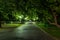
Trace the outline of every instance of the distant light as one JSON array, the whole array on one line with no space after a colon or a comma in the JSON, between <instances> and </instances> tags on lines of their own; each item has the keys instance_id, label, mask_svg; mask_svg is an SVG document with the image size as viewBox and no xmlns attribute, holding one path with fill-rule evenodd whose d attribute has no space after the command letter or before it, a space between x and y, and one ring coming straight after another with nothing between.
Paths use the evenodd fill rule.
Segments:
<instances>
[{"instance_id":1,"label":"distant light","mask_svg":"<svg viewBox=\"0 0 60 40\"><path fill-rule=\"evenodd\" d=\"M22 18L23 18L23 15L17 17Z\"/></svg>"},{"instance_id":2,"label":"distant light","mask_svg":"<svg viewBox=\"0 0 60 40\"><path fill-rule=\"evenodd\" d=\"M29 20L27 16L25 19L25 20Z\"/></svg>"},{"instance_id":3,"label":"distant light","mask_svg":"<svg viewBox=\"0 0 60 40\"><path fill-rule=\"evenodd\" d=\"M19 16L19 18L22 18L22 16Z\"/></svg>"}]
</instances>

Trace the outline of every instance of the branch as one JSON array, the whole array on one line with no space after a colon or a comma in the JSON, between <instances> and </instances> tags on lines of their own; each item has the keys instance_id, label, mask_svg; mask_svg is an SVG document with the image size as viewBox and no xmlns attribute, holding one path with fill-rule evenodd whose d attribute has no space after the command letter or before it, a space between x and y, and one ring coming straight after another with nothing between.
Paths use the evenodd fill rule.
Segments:
<instances>
[{"instance_id":1,"label":"branch","mask_svg":"<svg viewBox=\"0 0 60 40\"><path fill-rule=\"evenodd\" d=\"M47 19L48 22L53 25L58 26L56 27L60 28L60 25L59 24L54 22L54 23L51 22Z\"/></svg>"},{"instance_id":2,"label":"branch","mask_svg":"<svg viewBox=\"0 0 60 40\"><path fill-rule=\"evenodd\" d=\"M49 18L46 17L46 19L50 24L54 25L56 24L49 21Z\"/></svg>"},{"instance_id":3,"label":"branch","mask_svg":"<svg viewBox=\"0 0 60 40\"><path fill-rule=\"evenodd\" d=\"M53 12L54 20L57 25L57 22L56 13Z\"/></svg>"},{"instance_id":4,"label":"branch","mask_svg":"<svg viewBox=\"0 0 60 40\"><path fill-rule=\"evenodd\" d=\"M53 23L48 20L47 20L49 23L55 25L55 23Z\"/></svg>"},{"instance_id":5,"label":"branch","mask_svg":"<svg viewBox=\"0 0 60 40\"><path fill-rule=\"evenodd\" d=\"M48 21L50 24L55 25L60 28L60 25L55 23L51 23L48 19Z\"/></svg>"}]
</instances>

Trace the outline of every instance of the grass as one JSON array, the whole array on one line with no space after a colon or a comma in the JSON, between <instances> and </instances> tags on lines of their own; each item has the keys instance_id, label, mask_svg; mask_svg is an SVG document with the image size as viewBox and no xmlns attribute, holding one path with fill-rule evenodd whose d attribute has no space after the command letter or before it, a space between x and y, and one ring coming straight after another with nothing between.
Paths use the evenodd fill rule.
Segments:
<instances>
[{"instance_id":1,"label":"grass","mask_svg":"<svg viewBox=\"0 0 60 40\"><path fill-rule=\"evenodd\" d=\"M60 39L60 28L58 28L55 26L49 26L47 27L43 25L45 24L41 24L37 25L41 27L39 28L41 28L47 32L48 33L52 35L52 36L58 38L56 39Z\"/></svg>"},{"instance_id":2,"label":"grass","mask_svg":"<svg viewBox=\"0 0 60 40\"><path fill-rule=\"evenodd\" d=\"M0 28L0 31L4 30L9 29L15 28L21 26L23 24L1 24L2 26L2 28Z\"/></svg>"},{"instance_id":3,"label":"grass","mask_svg":"<svg viewBox=\"0 0 60 40\"><path fill-rule=\"evenodd\" d=\"M21 25L22 24L2 24L2 27L17 27Z\"/></svg>"}]
</instances>

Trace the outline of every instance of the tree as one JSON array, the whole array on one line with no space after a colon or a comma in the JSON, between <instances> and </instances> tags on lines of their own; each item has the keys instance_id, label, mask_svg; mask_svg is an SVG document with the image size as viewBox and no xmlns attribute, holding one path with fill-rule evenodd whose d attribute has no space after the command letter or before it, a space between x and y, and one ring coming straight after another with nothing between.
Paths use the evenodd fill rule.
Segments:
<instances>
[{"instance_id":1,"label":"tree","mask_svg":"<svg viewBox=\"0 0 60 40\"><path fill-rule=\"evenodd\" d=\"M60 9L60 6L59 3L60 1L59 0L54 0L52 1L52 0L49 0L47 1L47 0L45 0L44 4L45 3L45 5L43 5L45 7L45 9L47 9L48 13L47 13L47 16L45 16L46 17L46 19L49 23L53 25L56 25L57 27L60 27L59 23L58 23L57 17L59 17L59 14L60 12L58 10ZM48 17L49 13L51 16ZM53 19L54 21L52 21ZM58 19L59 19L59 18ZM51 21L50 20L51 20ZM51 21L52 21L52 22Z\"/></svg>"},{"instance_id":2,"label":"tree","mask_svg":"<svg viewBox=\"0 0 60 40\"><path fill-rule=\"evenodd\" d=\"M13 13L11 12L15 10L15 5L13 0L0 0L0 18L1 16L0 23L0 28L1 26L2 21L6 21L9 20L8 15L10 14L11 15Z\"/></svg>"},{"instance_id":3,"label":"tree","mask_svg":"<svg viewBox=\"0 0 60 40\"><path fill-rule=\"evenodd\" d=\"M59 20L60 20L59 18L60 18L59 14L60 15L59 9L60 10L60 5L59 4L60 4L60 0L38 0L36 1L36 0L0 0L1 5L0 5L0 15L1 15L0 24L1 25L1 22L2 20L6 21L6 20L11 20L11 21L17 20L16 14L18 15L21 15L21 14L24 15L24 18L23 19L27 16L32 20L33 20L33 18L35 18L38 17L38 21L49 22L50 24L56 25L57 27L60 27L59 23L60 24L59 22L60 22ZM15 13L15 12L19 12L19 13ZM13 20L13 19L15 19ZM52 23L53 22L53 23Z\"/></svg>"},{"instance_id":4,"label":"tree","mask_svg":"<svg viewBox=\"0 0 60 40\"><path fill-rule=\"evenodd\" d=\"M37 10L37 13L39 20L42 19L46 20L46 22L50 22L48 23L58 26L56 27L60 27L59 22L58 24L58 20L60 20L59 18L60 18L59 14L60 12L59 13L60 7L59 3L60 5L60 0L39 0L35 1L37 0L31 1L33 0L30 1ZM57 18L58 18L58 19L57 20ZM52 22L53 22L53 23L52 24Z\"/></svg>"}]
</instances>

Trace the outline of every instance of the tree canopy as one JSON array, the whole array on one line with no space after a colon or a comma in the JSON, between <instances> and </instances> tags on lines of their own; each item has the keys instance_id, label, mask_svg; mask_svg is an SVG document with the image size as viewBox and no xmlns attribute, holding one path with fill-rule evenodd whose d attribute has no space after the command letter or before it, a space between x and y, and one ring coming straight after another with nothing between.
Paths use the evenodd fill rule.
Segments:
<instances>
[{"instance_id":1,"label":"tree canopy","mask_svg":"<svg viewBox=\"0 0 60 40\"><path fill-rule=\"evenodd\" d=\"M60 25L60 20L59 22L60 18L59 20L60 16L59 17L60 13L60 10L59 12L60 8L60 0L36 0L38 1L34 0L0 0L0 18L1 16L0 22L2 21L6 21L6 20L10 21L14 21L15 19L15 21L19 19L18 16L23 15L24 16L23 19L27 17L29 17L31 21L32 20L37 19L39 21L43 21L44 23L44 21L57 26L58 27L60 27L59 23ZM1 24L2 23L0 23L0 24Z\"/></svg>"}]
</instances>

